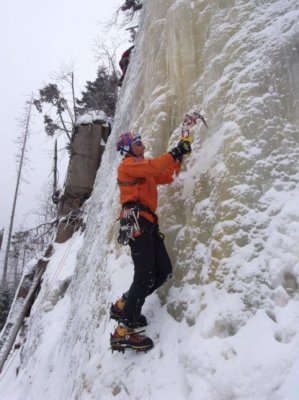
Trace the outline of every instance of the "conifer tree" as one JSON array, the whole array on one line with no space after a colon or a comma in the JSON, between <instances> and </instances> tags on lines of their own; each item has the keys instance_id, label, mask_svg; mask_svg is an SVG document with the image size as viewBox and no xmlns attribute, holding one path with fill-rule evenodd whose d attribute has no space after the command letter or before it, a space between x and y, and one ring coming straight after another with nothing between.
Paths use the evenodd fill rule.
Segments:
<instances>
[{"instance_id":1,"label":"conifer tree","mask_svg":"<svg viewBox=\"0 0 299 400\"><path fill-rule=\"evenodd\" d=\"M75 98L74 79L74 74L71 67L63 67L60 72L54 73L52 77L58 83L49 83L47 84L39 90L39 97L33 100L33 104L34 104L39 113L43 113L44 119L45 132L49 136L53 136L61 132L66 135L68 145L70 144L72 135L74 131L75 123L77 115L77 111ZM70 97L66 94L70 92Z\"/></svg>"},{"instance_id":2,"label":"conifer tree","mask_svg":"<svg viewBox=\"0 0 299 400\"><path fill-rule=\"evenodd\" d=\"M117 85L118 79L116 74L113 70L110 74L106 66L102 65L98 68L97 75L95 81L87 81L85 91L82 92L82 96L81 100L77 100L77 104L80 106L79 112L82 113L92 110L103 110L109 117L114 115L117 98Z\"/></svg>"},{"instance_id":3,"label":"conifer tree","mask_svg":"<svg viewBox=\"0 0 299 400\"><path fill-rule=\"evenodd\" d=\"M124 11L133 10L131 11L135 12L141 9L142 7L142 1L140 0L126 0L124 4L121 6L121 10Z\"/></svg>"},{"instance_id":4,"label":"conifer tree","mask_svg":"<svg viewBox=\"0 0 299 400\"><path fill-rule=\"evenodd\" d=\"M58 116L58 120L54 120L49 114L44 113L44 119L45 131L48 136L55 136L56 132L63 131L66 135L69 141L71 140L72 126L69 129L63 115L67 108L67 102L56 84L50 83L39 90L40 97L34 100L33 102L39 112L42 113L43 111L43 104L47 104L52 105L56 109L56 113Z\"/></svg>"},{"instance_id":5,"label":"conifer tree","mask_svg":"<svg viewBox=\"0 0 299 400\"><path fill-rule=\"evenodd\" d=\"M7 284L6 286L1 288L0 295L0 331L1 331L6 321L9 311L12 301L13 300L11 292L8 287Z\"/></svg>"}]
</instances>

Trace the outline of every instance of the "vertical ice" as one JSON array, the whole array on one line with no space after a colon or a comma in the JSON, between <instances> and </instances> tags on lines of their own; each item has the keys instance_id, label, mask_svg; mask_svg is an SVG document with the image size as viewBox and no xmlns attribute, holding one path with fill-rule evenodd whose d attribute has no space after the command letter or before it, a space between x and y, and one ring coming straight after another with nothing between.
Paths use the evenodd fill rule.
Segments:
<instances>
[{"instance_id":1,"label":"vertical ice","mask_svg":"<svg viewBox=\"0 0 299 400\"><path fill-rule=\"evenodd\" d=\"M150 0L145 3L136 44L120 95L113 131L107 145L90 204L84 242L78 254L75 270L63 301L65 320L57 330L55 339L48 340L44 357L39 353L48 334L46 327L61 302L34 322L29 339L24 349L19 384L27 387L15 398L32 399L31 373L35 374L37 381L46 377L45 392L49 398L95 398L142 398L163 398L171 392L174 399L197 399L210 400L268 398L283 399L283 365L292 365L292 356L273 344L282 361L267 356L263 350L270 343L290 343L290 353L296 348L292 341L296 334L286 324L288 314L299 320L297 311L299 262L298 160L299 152L299 4L297 0ZM180 122L184 114L193 110L203 111L208 121L209 131L199 124L193 130L194 139L192 155L185 161L183 170L172 186L160 190L159 216L174 266L174 279L159 295L167 311L161 324L153 322L152 332L160 342L151 358L138 360L138 366L151 370L140 386L135 380L137 372L134 359L124 358L116 366L107 349L109 330L107 312L110 302L130 283L130 257L116 244L118 207L116 169L119 160L115 155L115 139L121 131L129 129L140 131L151 157L164 152L178 141ZM251 328L255 333L261 325L264 329L261 344L251 365L249 354ZM173 376L165 374L165 367L172 368ZM240 366L252 373L248 378ZM223 368L228 368L229 376L222 374ZM152 378L160 383L153 387Z\"/></svg>"}]
</instances>

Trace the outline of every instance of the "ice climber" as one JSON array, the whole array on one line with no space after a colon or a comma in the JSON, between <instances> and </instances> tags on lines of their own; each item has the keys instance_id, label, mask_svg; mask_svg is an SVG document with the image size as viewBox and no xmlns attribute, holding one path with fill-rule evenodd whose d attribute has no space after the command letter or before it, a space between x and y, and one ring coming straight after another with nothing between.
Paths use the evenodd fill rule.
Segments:
<instances>
[{"instance_id":1,"label":"ice climber","mask_svg":"<svg viewBox=\"0 0 299 400\"><path fill-rule=\"evenodd\" d=\"M146 317L140 313L146 298L171 277L172 269L171 263L164 244L164 236L159 232L158 219L156 214L157 202L157 185L171 183L174 177L179 171L183 156L191 152L191 143L182 140L171 151L153 159L144 159L145 147L139 135L133 132L125 132L120 135L117 142L117 149L124 157L118 168L118 183L120 191L120 200L122 207L120 218L120 229L119 242L130 246L134 267L134 274L133 281L128 291L123 294L110 308L110 317L118 321L118 325L110 338L110 342L112 350L124 351L125 348L131 348L141 351L145 351L153 348L153 341L148 337L142 334L138 329L147 325Z\"/></svg>"},{"instance_id":2,"label":"ice climber","mask_svg":"<svg viewBox=\"0 0 299 400\"><path fill-rule=\"evenodd\" d=\"M135 45L133 45L123 53L121 59L119 63L119 65L122 71L122 75L119 80L118 82L118 86L122 86L122 83L124 79L130 59L131 51L133 50L134 46Z\"/></svg>"}]
</instances>

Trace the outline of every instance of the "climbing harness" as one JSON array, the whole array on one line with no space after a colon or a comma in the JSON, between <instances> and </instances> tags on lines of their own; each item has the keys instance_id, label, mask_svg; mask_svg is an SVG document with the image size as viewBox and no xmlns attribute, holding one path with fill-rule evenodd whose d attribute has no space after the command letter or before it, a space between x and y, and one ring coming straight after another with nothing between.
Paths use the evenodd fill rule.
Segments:
<instances>
[{"instance_id":1,"label":"climbing harness","mask_svg":"<svg viewBox=\"0 0 299 400\"><path fill-rule=\"evenodd\" d=\"M134 208L127 208L123 210L123 214L121 218L119 219L120 221L120 228L119 232L118 243L122 244L123 245L128 245L130 240L135 240L135 237L140 236L142 233L139 224L138 220L139 216L139 210L133 207Z\"/></svg>"},{"instance_id":2,"label":"climbing harness","mask_svg":"<svg viewBox=\"0 0 299 400\"><path fill-rule=\"evenodd\" d=\"M154 219L154 227L159 219L156 214L152 212L150 208L141 204L137 202L128 202L123 204L122 208L121 217L119 218L120 224L120 228L119 232L118 243L124 245L128 245L130 240L134 240L143 234L143 230L140 227L139 223L140 211L146 212L151 215Z\"/></svg>"},{"instance_id":3,"label":"climbing harness","mask_svg":"<svg viewBox=\"0 0 299 400\"><path fill-rule=\"evenodd\" d=\"M155 225L158 221L158 218L156 214L148 207L138 202L131 201L133 202L127 202L122 205L123 210L124 209L129 208L134 208L138 210L139 211L145 212L151 215L153 218Z\"/></svg>"}]
</instances>

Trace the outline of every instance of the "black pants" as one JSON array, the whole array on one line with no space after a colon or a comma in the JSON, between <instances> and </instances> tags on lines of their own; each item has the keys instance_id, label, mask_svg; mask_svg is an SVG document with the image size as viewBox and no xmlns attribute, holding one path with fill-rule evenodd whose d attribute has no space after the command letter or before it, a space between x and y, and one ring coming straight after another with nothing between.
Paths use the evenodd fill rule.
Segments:
<instances>
[{"instance_id":1,"label":"black pants","mask_svg":"<svg viewBox=\"0 0 299 400\"><path fill-rule=\"evenodd\" d=\"M144 218L140 216L139 221L140 226L144 233L139 237L134 240L130 240L131 253L134 264L134 278L130 288L126 295L126 301L124 310L125 322L131 323L139 316L146 297L152 293L171 277L172 269L171 263L165 247L163 238L159 232L158 225L150 222Z\"/></svg>"}]
</instances>

